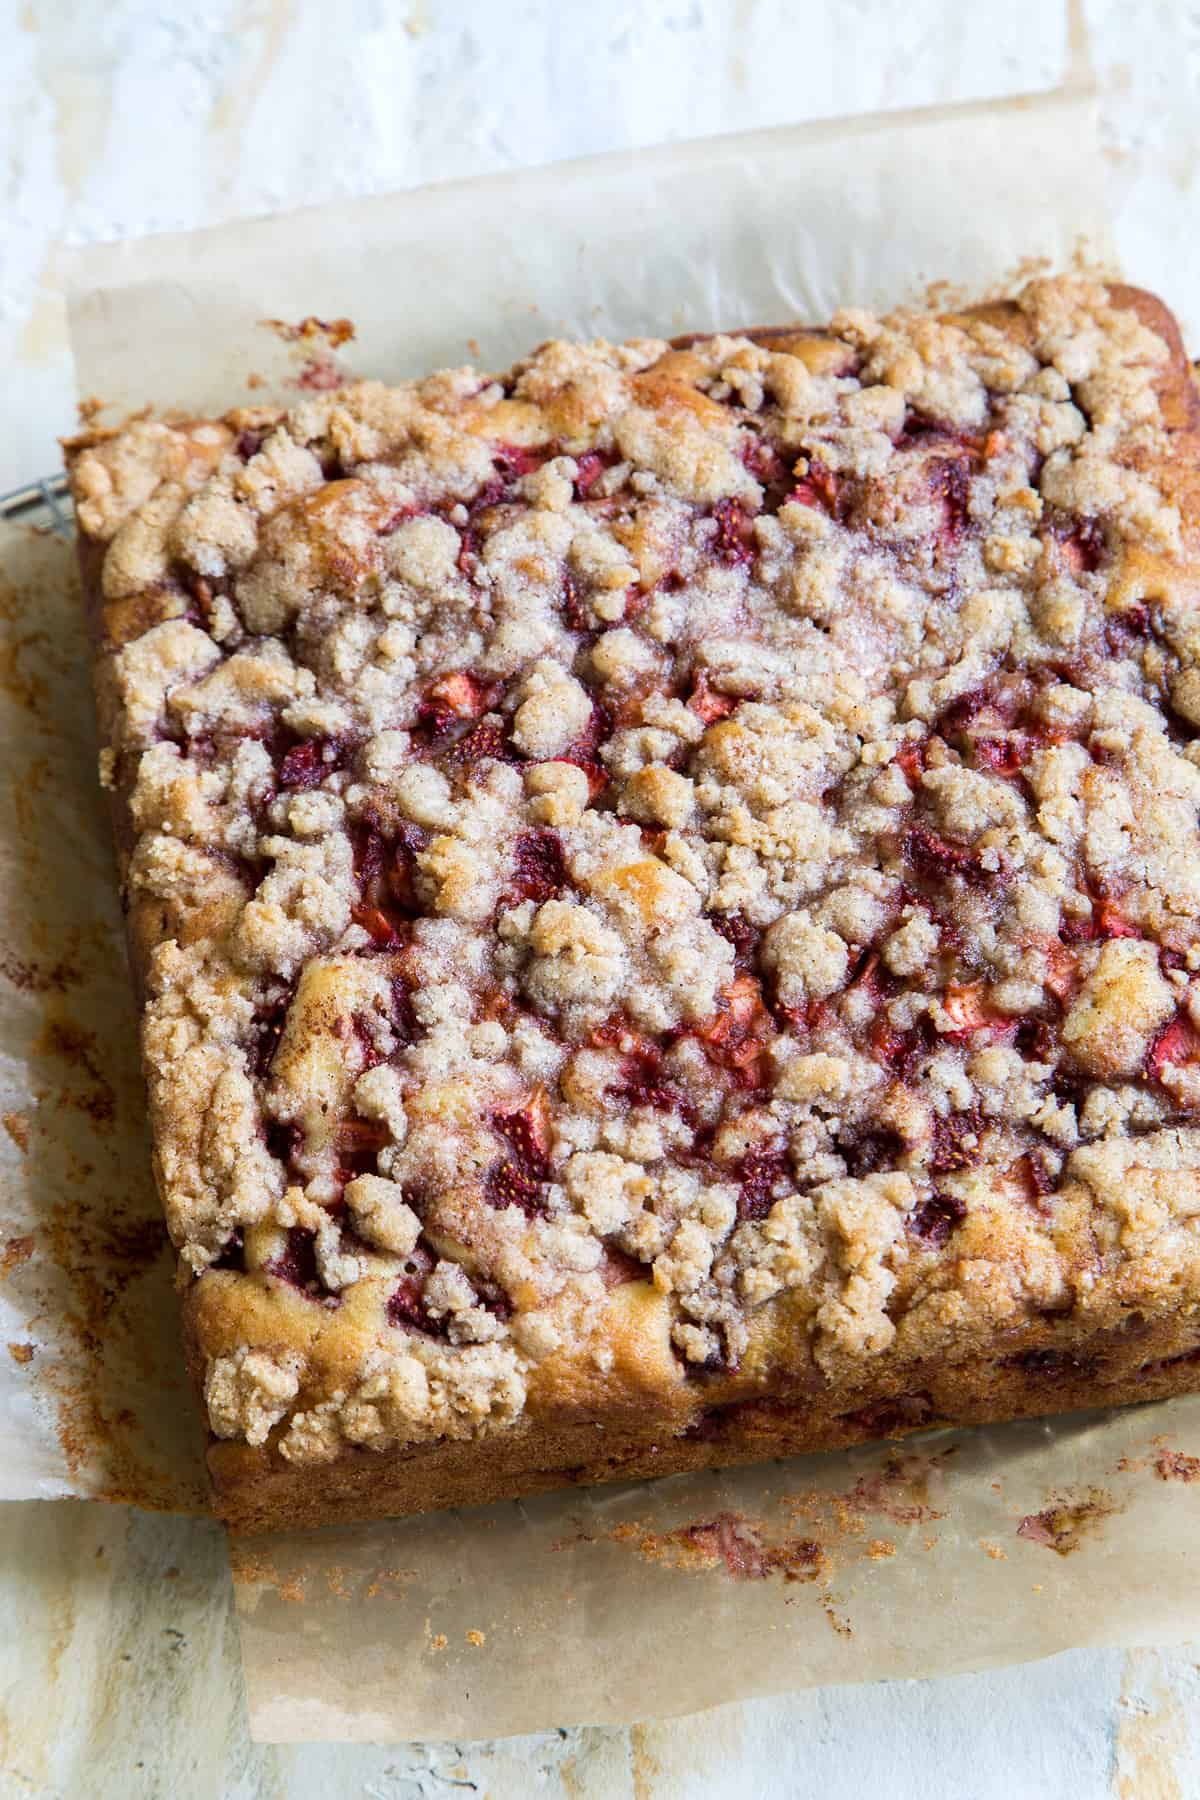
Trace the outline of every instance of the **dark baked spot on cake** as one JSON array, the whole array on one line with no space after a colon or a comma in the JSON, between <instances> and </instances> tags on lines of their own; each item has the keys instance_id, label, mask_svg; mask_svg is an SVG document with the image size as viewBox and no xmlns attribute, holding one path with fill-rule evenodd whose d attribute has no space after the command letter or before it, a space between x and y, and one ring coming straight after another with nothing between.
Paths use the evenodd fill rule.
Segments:
<instances>
[{"instance_id":1,"label":"dark baked spot on cake","mask_svg":"<svg viewBox=\"0 0 1200 1800\"><path fill-rule=\"evenodd\" d=\"M1087 1356L1080 1357L1069 1351L1046 1347L1019 1353L1005 1360L1005 1366L1016 1369L1027 1375L1052 1379L1058 1378L1078 1380L1089 1380L1094 1376L1099 1365L1096 1358Z\"/></svg>"},{"instance_id":2,"label":"dark baked spot on cake","mask_svg":"<svg viewBox=\"0 0 1200 1800\"><path fill-rule=\"evenodd\" d=\"M303 1131L294 1122L268 1117L264 1125L264 1136L271 1155L288 1169L292 1166L303 1144Z\"/></svg>"},{"instance_id":3,"label":"dark baked spot on cake","mask_svg":"<svg viewBox=\"0 0 1200 1800\"><path fill-rule=\"evenodd\" d=\"M840 1422L861 1433L866 1438L903 1434L931 1423L935 1417L935 1410L930 1393L921 1391L903 1394L877 1401L843 1415Z\"/></svg>"},{"instance_id":4,"label":"dark baked spot on cake","mask_svg":"<svg viewBox=\"0 0 1200 1800\"><path fill-rule=\"evenodd\" d=\"M245 1269L244 1233L239 1227L230 1236L210 1266L213 1270L225 1270L243 1273Z\"/></svg>"}]
</instances>

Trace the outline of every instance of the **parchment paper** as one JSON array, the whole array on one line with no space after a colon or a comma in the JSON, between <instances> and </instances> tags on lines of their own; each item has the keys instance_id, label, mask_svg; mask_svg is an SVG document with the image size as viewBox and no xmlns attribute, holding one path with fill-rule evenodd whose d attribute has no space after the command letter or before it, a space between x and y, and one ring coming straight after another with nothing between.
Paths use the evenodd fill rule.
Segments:
<instances>
[{"instance_id":1,"label":"parchment paper","mask_svg":"<svg viewBox=\"0 0 1200 1800\"><path fill-rule=\"evenodd\" d=\"M76 1495L195 1510L205 1505L200 1433L183 1374L165 1229L150 1175L132 998L124 952L107 813L98 789L89 662L72 545L43 531L10 524L0 530L0 1139L0 1500Z\"/></svg>"},{"instance_id":2,"label":"parchment paper","mask_svg":"<svg viewBox=\"0 0 1200 1800\"><path fill-rule=\"evenodd\" d=\"M299 360L314 375L311 342L285 346L261 321L352 317L357 336L340 360L350 369L392 380L467 361L502 369L546 336L654 336L801 319L824 321L843 302L883 308L923 297L930 282L979 294L1042 262L1061 266L1082 254L1101 264L1111 258L1093 104L1087 96L1064 93L805 125L594 158L78 253L67 287L79 387L122 413L145 405L203 413L246 399L286 394Z\"/></svg>"},{"instance_id":3,"label":"parchment paper","mask_svg":"<svg viewBox=\"0 0 1200 1800\"><path fill-rule=\"evenodd\" d=\"M329 1533L235 1545L234 1567L253 1732L267 1739L483 1736L573 1720L629 1720L802 1685L973 1668L1088 1642L1186 1637L1200 1622L1190 1551L1200 1400L1117 1416L923 1438L918 1444ZM114 407L196 410L285 393L329 378L331 352L322 333L289 342L259 321L351 317L358 330L342 366L391 377L465 359L501 366L550 332L626 334L823 318L844 301L880 305L920 296L934 278L979 296L1036 267L1111 259L1090 101L1063 95L759 134L579 163L81 255L70 307L81 389ZM196 1505L196 1480L165 1314L166 1263L145 1176L131 1035L100 814L92 794L77 634L57 618L70 650L40 643L34 602L11 600L16 688L3 684L0 739L17 776L0 883L30 979L4 995L2 1077L34 1123L17 1127L5 1212L22 1251L3 1290L20 1344L41 1345L0 1389L10 1448L3 1491L138 1492L147 1503ZM76 1246L58 1241L82 1211L94 1300L74 1338L55 1318L56 1292L76 1295ZM144 1253L131 1263L104 1235L119 1205ZM20 692L24 656L39 670L40 691Z\"/></svg>"}]
</instances>

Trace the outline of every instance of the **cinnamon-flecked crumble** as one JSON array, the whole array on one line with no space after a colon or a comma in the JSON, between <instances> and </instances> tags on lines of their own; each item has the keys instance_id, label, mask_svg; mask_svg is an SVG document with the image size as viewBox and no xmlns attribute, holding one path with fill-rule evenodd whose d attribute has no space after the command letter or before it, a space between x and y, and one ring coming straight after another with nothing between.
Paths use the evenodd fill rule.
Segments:
<instances>
[{"instance_id":1,"label":"cinnamon-flecked crumble","mask_svg":"<svg viewBox=\"0 0 1200 1800\"><path fill-rule=\"evenodd\" d=\"M962 1360L1058 1318L1113 1331L1134 1314L1200 1308L1200 633L1195 401L1167 313L1079 280L1045 280L1008 303L949 317L845 311L825 330L541 347L505 377L458 369L391 389L370 382L205 424L140 421L73 446L72 485L100 596L102 776L119 796L158 1178L182 1273L212 1430L298 1464L508 1430L526 1413L641 1405L681 1432L720 1401L801 1386L869 1391L873 1364ZM929 1415L902 1394L901 1425Z\"/></svg>"}]
</instances>

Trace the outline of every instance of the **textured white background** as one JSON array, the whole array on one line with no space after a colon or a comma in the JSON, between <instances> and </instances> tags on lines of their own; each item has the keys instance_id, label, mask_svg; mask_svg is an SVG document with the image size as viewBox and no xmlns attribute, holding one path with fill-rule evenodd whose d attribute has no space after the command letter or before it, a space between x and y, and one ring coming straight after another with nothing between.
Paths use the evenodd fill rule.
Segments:
<instances>
[{"instance_id":1,"label":"textured white background","mask_svg":"<svg viewBox=\"0 0 1200 1800\"><path fill-rule=\"evenodd\" d=\"M54 436L72 425L72 390L58 290L62 244L209 223L249 213L626 146L821 116L1033 90L1058 81L1068 46L1064 16L1053 0L544 0L57 0L0 0L0 364L4 369L0 488L55 465ZM0 1797L222 1800L406 1800L454 1794L618 1800L886 1795L891 1800L1183 1799L1200 1793L1200 1645L1195 1652L1076 1653L1028 1668L943 1681L814 1692L626 1730L552 1732L495 1746L261 1749L246 1742L223 1548L214 1529L94 1505L37 1503L0 1508ZM1179 0L1091 0L1084 9L1096 68L1106 84L1105 125L1129 271L1152 284L1200 292L1200 234L1195 230L1200 101L1200 5Z\"/></svg>"}]
</instances>

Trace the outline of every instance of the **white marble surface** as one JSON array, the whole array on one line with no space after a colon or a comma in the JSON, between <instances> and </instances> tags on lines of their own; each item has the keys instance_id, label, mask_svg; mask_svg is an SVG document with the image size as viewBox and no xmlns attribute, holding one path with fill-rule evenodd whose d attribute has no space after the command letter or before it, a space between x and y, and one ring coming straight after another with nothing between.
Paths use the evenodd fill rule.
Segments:
<instances>
[{"instance_id":1,"label":"white marble surface","mask_svg":"<svg viewBox=\"0 0 1200 1800\"><path fill-rule=\"evenodd\" d=\"M72 392L58 290L64 243L168 228L592 151L817 116L1029 90L1056 83L1068 49L1066 13L1050 0L829 0L610 0L603 7L572 0L207 0L0 0L0 165L5 193L0 248L0 355L7 370L0 489L54 465L54 436L71 426ZM497 1745L264 1748L247 1742L222 1543L212 1528L95 1505L35 1503L0 1507L0 1796L204 1800L304 1800L329 1795L404 1800L455 1793L629 1798L888 1795L895 1800L1013 1800L1013 1796L1177 1800L1200 1792L1200 1651L1077 1652L1040 1665L944 1681L819 1691L626 1730L550 1732ZM1105 126L1116 181L1125 184L1122 241L1130 269L1200 288L1200 253L1185 204L1196 184L1200 9L1181 0L1090 0L1085 13L1095 65L1106 83ZM1163 234L1163 202L1180 216L1178 235Z\"/></svg>"}]
</instances>

